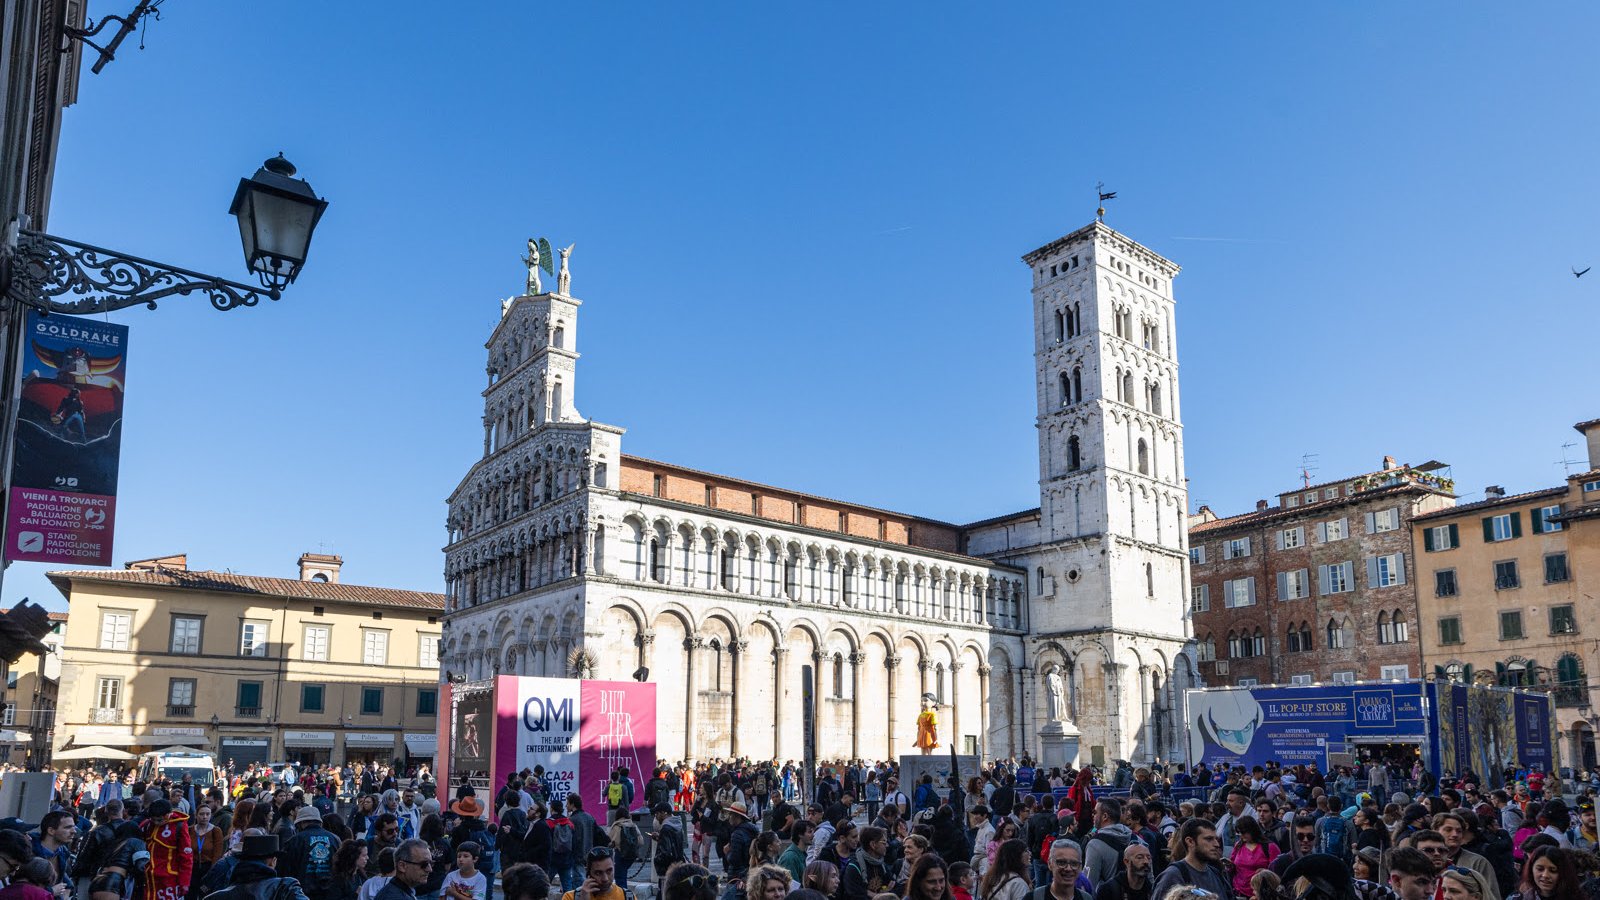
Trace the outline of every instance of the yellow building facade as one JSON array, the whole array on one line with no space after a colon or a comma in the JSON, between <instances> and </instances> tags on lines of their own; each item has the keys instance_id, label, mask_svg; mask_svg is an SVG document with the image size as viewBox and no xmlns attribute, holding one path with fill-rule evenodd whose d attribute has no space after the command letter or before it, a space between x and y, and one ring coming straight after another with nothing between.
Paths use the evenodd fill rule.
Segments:
<instances>
[{"instance_id":1,"label":"yellow building facade","mask_svg":"<svg viewBox=\"0 0 1600 900\"><path fill-rule=\"evenodd\" d=\"M434 758L438 695L442 594L340 584L338 556L309 554L300 557L298 579L190 570L183 555L128 563L124 570L58 571L48 575L71 605L63 645L53 747L105 745L136 752L178 745L206 750L238 768L257 761L416 763Z\"/></svg>"},{"instance_id":2,"label":"yellow building facade","mask_svg":"<svg viewBox=\"0 0 1600 900\"><path fill-rule=\"evenodd\" d=\"M1551 693L1563 738L1560 745L1562 766L1593 767L1597 762L1595 735L1600 729L1600 693L1592 681L1600 667L1600 419L1575 426L1588 439L1588 471L1568 476L1566 484L1512 495L1491 486L1483 499L1411 519L1414 557L1417 561L1421 651L1424 676L1543 689Z\"/></svg>"}]
</instances>

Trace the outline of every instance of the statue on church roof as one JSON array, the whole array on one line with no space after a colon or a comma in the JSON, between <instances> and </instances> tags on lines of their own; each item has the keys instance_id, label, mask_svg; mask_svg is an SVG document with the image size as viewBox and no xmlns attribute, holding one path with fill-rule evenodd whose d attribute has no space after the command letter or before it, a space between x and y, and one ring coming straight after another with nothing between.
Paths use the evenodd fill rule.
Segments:
<instances>
[{"instance_id":1,"label":"statue on church roof","mask_svg":"<svg viewBox=\"0 0 1600 900\"><path fill-rule=\"evenodd\" d=\"M548 274L554 274L551 245L543 237L537 239L531 238L527 239L528 254L520 259L527 267L526 294L535 295L543 292L538 270L542 269Z\"/></svg>"},{"instance_id":2,"label":"statue on church roof","mask_svg":"<svg viewBox=\"0 0 1600 900\"><path fill-rule=\"evenodd\" d=\"M569 260L571 253L576 244L572 244L558 251L560 258L560 266L558 278L557 292L566 296L570 296L570 283Z\"/></svg>"}]
</instances>

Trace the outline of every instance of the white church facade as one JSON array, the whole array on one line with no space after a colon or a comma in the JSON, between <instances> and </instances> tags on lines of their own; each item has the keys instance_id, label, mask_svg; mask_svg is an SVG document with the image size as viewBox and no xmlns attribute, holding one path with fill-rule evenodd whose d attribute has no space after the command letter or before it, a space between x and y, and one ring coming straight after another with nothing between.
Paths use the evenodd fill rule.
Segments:
<instances>
[{"instance_id":1,"label":"white church facade","mask_svg":"<svg viewBox=\"0 0 1600 900\"><path fill-rule=\"evenodd\" d=\"M931 694L940 709L940 741L989 758L1041 754L1041 732L1081 733L1081 762L1183 760L1181 697L1196 682L1187 617L1189 589L1182 445L1171 281L1178 267L1097 221L1023 257L1033 274L1041 507L963 526L869 507L622 454L623 429L584 418L575 407L579 301L562 289L512 298L490 339L482 454L449 498L443 669L471 680L499 673L630 679L642 668L657 685L659 753L663 758L802 758L804 747L803 673L810 668L818 758L883 759L910 752L922 696Z\"/></svg>"}]
</instances>

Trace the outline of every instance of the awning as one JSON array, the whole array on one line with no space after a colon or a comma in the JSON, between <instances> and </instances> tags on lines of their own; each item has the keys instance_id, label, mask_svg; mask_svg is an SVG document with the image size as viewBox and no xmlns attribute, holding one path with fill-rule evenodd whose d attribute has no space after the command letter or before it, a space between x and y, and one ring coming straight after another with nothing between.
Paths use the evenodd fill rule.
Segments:
<instances>
[{"instance_id":1,"label":"awning","mask_svg":"<svg viewBox=\"0 0 1600 900\"><path fill-rule=\"evenodd\" d=\"M0 731L0 743L24 743L32 741L29 733L10 729L4 729Z\"/></svg>"},{"instance_id":2,"label":"awning","mask_svg":"<svg viewBox=\"0 0 1600 900\"><path fill-rule=\"evenodd\" d=\"M433 758L437 753L437 734L419 734L408 733L403 736L408 755Z\"/></svg>"},{"instance_id":3,"label":"awning","mask_svg":"<svg viewBox=\"0 0 1600 900\"><path fill-rule=\"evenodd\" d=\"M325 732L311 731L284 731L284 746L296 748L331 749L335 741L335 733L330 731Z\"/></svg>"},{"instance_id":4,"label":"awning","mask_svg":"<svg viewBox=\"0 0 1600 900\"><path fill-rule=\"evenodd\" d=\"M372 733L346 732L345 737L345 746L382 747L393 747L396 735L392 733Z\"/></svg>"}]
</instances>

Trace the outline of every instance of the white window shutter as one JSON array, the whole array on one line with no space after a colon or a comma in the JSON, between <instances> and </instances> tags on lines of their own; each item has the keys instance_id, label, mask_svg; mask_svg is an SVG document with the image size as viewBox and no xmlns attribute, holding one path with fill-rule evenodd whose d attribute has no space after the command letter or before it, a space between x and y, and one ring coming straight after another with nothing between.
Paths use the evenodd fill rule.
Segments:
<instances>
[{"instance_id":1,"label":"white window shutter","mask_svg":"<svg viewBox=\"0 0 1600 900\"><path fill-rule=\"evenodd\" d=\"M1396 585L1402 585L1406 583L1405 568L1405 553L1395 553L1392 558L1395 565L1394 577Z\"/></svg>"},{"instance_id":2,"label":"white window shutter","mask_svg":"<svg viewBox=\"0 0 1600 900\"><path fill-rule=\"evenodd\" d=\"M1379 586L1379 566L1377 557L1369 557L1366 559L1367 579L1369 588L1374 588Z\"/></svg>"},{"instance_id":3,"label":"white window shutter","mask_svg":"<svg viewBox=\"0 0 1600 900\"><path fill-rule=\"evenodd\" d=\"M1331 577L1330 566L1326 565L1318 565L1319 585L1319 594L1326 595L1331 592Z\"/></svg>"},{"instance_id":4,"label":"white window shutter","mask_svg":"<svg viewBox=\"0 0 1600 900\"><path fill-rule=\"evenodd\" d=\"M1316 529L1317 539L1319 543L1326 543L1328 539L1326 522L1317 522Z\"/></svg>"},{"instance_id":5,"label":"white window shutter","mask_svg":"<svg viewBox=\"0 0 1600 900\"><path fill-rule=\"evenodd\" d=\"M1251 555L1251 538L1247 536L1243 540L1243 556L1247 556Z\"/></svg>"},{"instance_id":6,"label":"white window shutter","mask_svg":"<svg viewBox=\"0 0 1600 900\"><path fill-rule=\"evenodd\" d=\"M1256 602L1256 597L1255 576L1250 576L1245 579L1245 584L1247 600L1247 605L1254 605Z\"/></svg>"},{"instance_id":7,"label":"white window shutter","mask_svg":"<svg viewBox=\"0 0 1600 900\"><path fill-rule=\"evenodd\" d=\"M1283 530L1280 529L1274 533L1274 549L1280 551L1284 550L1284 535Z\"/></svg>"},{"instance_id":8,"label":"white window shutter","mask_svg":"<svg viewBox=\"0 0 1600 900\"><path fill-rule=\"evenodd\" d=\"M1277 595L1280 600L1289 599L1288 584L1288 572L1279 572L1277 575Z\"/></svg>"},{"instance_id":9,"label":"white window shutter","mask_svg":"<svg viewBox=\"0 0 1600 900\"><path fill-rule=\"evenodd\" d=\"M1337 520L1340 524L1339 532L1344 536L1349 537L1348 519L1343 517Z\"/></svg>"},{"instance_id":10,"label":"white window shutter","mask_svg":"<svg viewBox=\"0 0 1600 900\"><path fill-rule=\"evenodd\" d=\"M1353 561L1348 561L1339 564L1344 583L1348 589L1353 588Z\"/></svg>"},{"instance_id":11,"label":"white window shutter","mask_svg":"<svg viewBox=\"0 0 1600 900\"><path fill-rule=\"evenodd\" d=\"M1364 514L1365 530L1366 534L1372 534L1376 532L1376 515L1372 512L1368 512Z\"/></svg>"}]
</instances>

